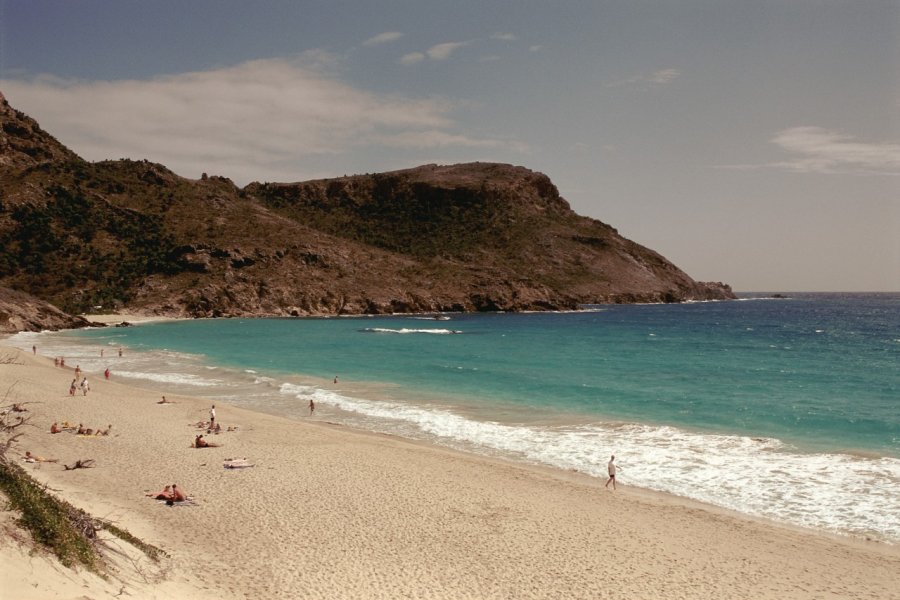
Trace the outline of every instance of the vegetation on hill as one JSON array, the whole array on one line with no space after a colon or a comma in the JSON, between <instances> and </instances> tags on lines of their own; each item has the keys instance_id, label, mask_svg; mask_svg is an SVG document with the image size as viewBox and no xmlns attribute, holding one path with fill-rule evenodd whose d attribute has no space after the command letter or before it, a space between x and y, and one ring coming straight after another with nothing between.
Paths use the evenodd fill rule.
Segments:
<instances>
[{"instance_id":1,"label":"vegetation on hill","mask_svg":"<svg viewBox=\"0 0 900 600\"><path fill-rule=\"evenodd\" d=\"M621 237L610 225L575 214L546 175L510 165L476 163L448 166L429 165L402 171L287 184L255 183L240 189L223 176L186 180L158 164L129 160L86 162L60 144L29 118L12 108L0 97L0 285L30 293L74 313L117 308L176 315L215 316L498 310L570 309L586 303L675 301L733 297L726 285L697 283L658 254Z\"/></svg>"}]
</instances>

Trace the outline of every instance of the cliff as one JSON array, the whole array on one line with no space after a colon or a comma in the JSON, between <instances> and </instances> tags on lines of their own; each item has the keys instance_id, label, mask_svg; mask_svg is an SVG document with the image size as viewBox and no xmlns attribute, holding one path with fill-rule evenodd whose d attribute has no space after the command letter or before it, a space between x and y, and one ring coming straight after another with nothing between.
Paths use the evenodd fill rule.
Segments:
<instances>
[{"instance_id":1,"label":"cliff","mask_svg":"<svg viewBox=\"0 0 900 600\"><path fill-rule=\"evenodd\" d=\"M253 183L241 189L224 177L181 178L157 163L126 160L86 163L0 97L0 285L22 290L74 313L98 307L180 316L305 315L441 311L507 311L573 309L582 304L620 302L668 302L733 298L727 285L698 283L657 253L622 237L608 224L575 214L546 175L512 165L476 163L447 166L429 165L401 171L295 183Z\"/></svg>"},{"instance_id":2,"label":"cliff","mask_svg":"<svg viewBox=\"0 0 900 600\"><path fill-rule=\"evenodd\" d=\"M24 293L6 288L0 287L0 334L7 334L22 331L41 331L80 328L91 325L85 318L71 316L49 303Z\"/></svg>"}]
</instances>

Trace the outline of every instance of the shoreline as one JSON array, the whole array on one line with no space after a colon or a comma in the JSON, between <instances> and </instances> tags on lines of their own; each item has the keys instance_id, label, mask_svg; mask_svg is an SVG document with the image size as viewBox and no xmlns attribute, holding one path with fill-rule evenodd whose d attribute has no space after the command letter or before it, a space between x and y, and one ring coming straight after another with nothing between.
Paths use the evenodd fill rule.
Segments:
<instances>
[{"instance_id":1,"label":"shoreline","mask_svg":"<svg viewBox=\"0 0 900 600\"><path fill-rule=\"evenodd\" d=\"M78 315L93 323L100 323L109 326L113 326L126 322L133 325L156 322L162 322L184 320L190 320L185 317L170 317L151 315L144 315L129 313L106 313L102 314L86 314Z\"/></svg>"},{"instance_id":2,"label":"shoreline","mask_svg":"<svg viewBox=\"0 0 900 600\"><path fill-rule=\"evenodd\" d=\"M671 596L784 598L885 597L895 594L893 576L900 567L900 548L774 523L664 493L622 486L615 492L603 490L602 481L584 474L519 464L343 426L278 417L216 402L219 421L238 430L209 437L222 448L190 449L195 429L187 425L204 417L209 399L166 395L174 404L158 405L159 392L96 379L88 397L66 395L71 371L55 368L49 359L18 351L16 364L0 365L0 385L26 404L35 425L11 451L15 455L27 450L68 463L92 457L97 468L66 472L57 463L26 464L26 469L73 504L115 522L172 555L164 582L158 589L134 580L126 587L143 598L212 595L223 598L268 597L462 597L539 598L562 594L576 599L602 596L614 580L617 594L640 598ZM88 577L53 570L51 562L32 559L28 570L9 569L0 585L22 599L75 594L73 579ZM196 499L197 506L169 508L143 495L175 481ZM112 423L112 435L100 439L48 433L50 422L65 419L100 428ZM255 468L223 470L223 458L246 457ZM5 564L18 564L16 547L4 544L0 549ZM89 587L113 597L113 586L95 582Z\"/></svg>"},{"instance_id":3,"label":"shoreline","mask_svg":"<svg viewBox=\"0 0 900 600\"><path fill-rule=\"evenodd\" d=\"M477 398L444 396L395 384L341 378L341 386L332 388L331 379L294 373L285 376L235 366L213 366L189 354L177 355L163 349L162 354L126 351L127 365L120 365L125 384L163 394L181 393L215 402L227 402L257 412L304 422L308 398L314 398L318 407L316 419L327 418L342 426L469 453L481 457L506 460L521 466L547 468L557 472L582 472L596 481L605 481L604 445L625 460L626 480L631 485L781 525L805 527L814 532L896 544L898 540L895 517L889 508L896 499L897 461L887 456L845 450L841 453L798 450L784 440L687 428L670 431L669 426L609 419L582 421L574 414L549 412L540 417L529 407L527 415L514 415L519 406L492 406L486 413ZM93 381L102 376L103 359L98 361L89 346L78 344L72 354L48 341L48 352L73 357L70 365L80 361ZM678 442L699 450L698 459L684 453L665 453L674 432ZM797 494L800 502L765 504L782 493ZM856 505L859 492L872 486L858 510L848 515L846 507ZM715 469L715 461L730 465L727 469ZM871 462L878 458L889 458L888 465ZM882 479L870 478L869 471L879 472ZM29 336L18 345L31 346ZM816 498L823 511L809 503ZM106 340L107 350L118 342ZM762 478L756 473L763 460ZM113 364L113 380L120 380Z\"/></svg>"}]
</instances>

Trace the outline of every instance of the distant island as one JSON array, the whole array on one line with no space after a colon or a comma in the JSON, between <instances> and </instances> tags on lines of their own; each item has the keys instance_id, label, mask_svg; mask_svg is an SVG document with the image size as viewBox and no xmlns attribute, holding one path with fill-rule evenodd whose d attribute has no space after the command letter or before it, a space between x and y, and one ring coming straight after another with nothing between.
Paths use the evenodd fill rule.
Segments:
<instances>
[{"instance_id":1,"label":"distant island","mask_svg":"<svg viewBox=\"0 0 900 600\"><path fill-rule=\"evenodd\" d=\"M608 224L574 213L547 176L519 166L488 163L423 166L406 170L294 183L253 183L240 189L224 176L180 177L160 164L131 160L86 162L42 129L37 122L12 107L0 93L0 287L0 325L8 329L38 327L40 322L10 313L18 303L9 294L22 292L71 314L119 310L142 314L197 317L371 314L443 312L573 310L586 304L668 302L735 298L729 285L696 281L659 254L625 238Z\"/></svg>"}]
</instances>

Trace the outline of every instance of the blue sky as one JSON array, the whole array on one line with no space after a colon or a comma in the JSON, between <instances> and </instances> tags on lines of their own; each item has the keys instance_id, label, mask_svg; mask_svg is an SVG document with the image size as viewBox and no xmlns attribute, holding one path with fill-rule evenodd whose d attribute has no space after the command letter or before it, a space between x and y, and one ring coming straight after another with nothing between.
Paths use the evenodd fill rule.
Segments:
<instances>
[{"instance_id":1,"label":"blue sky","mask_svg":"<svg viewBox=\"0 0 900 600\"><path fill-rule=\"evenodd\" d=\"M744 291L900 290L900 2L892 1L734 0L385 1L347 2L202 0L190 1L0 0L0 88L9 101L86 159L148 158L192 179L205 172L229 177L241 186L252 181L292 181L405 168L421 164L492 161L521 165L548 174L576 212L610 223L624 235L661 253L699 280L723 280Z\"/></svg>"}]
</instances>

